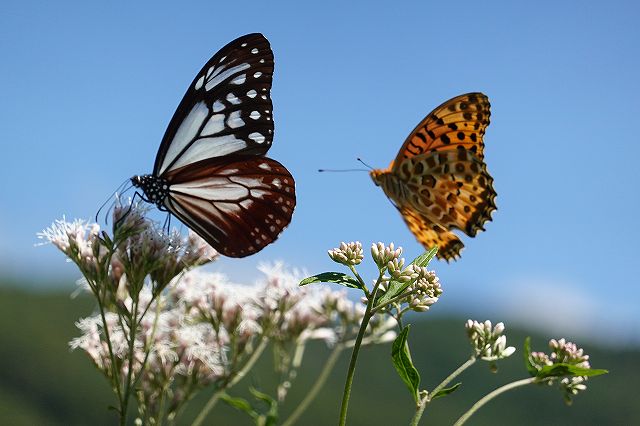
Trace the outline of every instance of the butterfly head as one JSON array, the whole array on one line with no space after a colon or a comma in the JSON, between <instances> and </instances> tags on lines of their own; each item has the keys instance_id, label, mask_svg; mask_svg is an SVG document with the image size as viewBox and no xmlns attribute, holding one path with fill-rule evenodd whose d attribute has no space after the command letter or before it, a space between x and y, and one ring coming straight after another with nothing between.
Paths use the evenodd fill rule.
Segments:
<instances>
[{"instance_id":1,"label":"butterfly head","mask_svg":"<svg viewBox=\"0 0 640 426\"><path fill-rule=\"evenodd\" d=\"M383 186L383 183L386 178L386 175L389 175L388 171L380 169L374 169L369 172L369 173L376 186Z\"/></svg>"},{"instance_id":2,"label":"butterfly head","mask_svg":"<svg viewBox=\"0 0 640 426\"><path fill-rule=\"evenodd\" d=\"M165 199L168 195L169 185L166 180L153 175L136 175L131 178L131 182L136 188L140 188L144 192L145 201L150 202L162 207Z\"/></svg>"}]
</instances>

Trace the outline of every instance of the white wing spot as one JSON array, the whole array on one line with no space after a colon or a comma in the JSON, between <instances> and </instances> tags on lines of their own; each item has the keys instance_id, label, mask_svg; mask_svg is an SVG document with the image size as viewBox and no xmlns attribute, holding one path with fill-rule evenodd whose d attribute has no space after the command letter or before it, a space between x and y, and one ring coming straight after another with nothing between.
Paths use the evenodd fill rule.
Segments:
<instances>
[{"instance_id":1,"label":"white wing spot","mask_svg":"<svg viewBox=\"0 0 640 426\"><path fill-rule=\"evenodd\" d=\"M284 213L288 213L289 209L287 208L289 207L283 206L281 208Z\"/></svg>"},{"instance_id":2,"label":"white wing spot","mask_svg":"<svg viewBox=\"0 0 640 426\"><path fill-rule=\"evenodd\" d=\"M219 63L222 63L226 58L226 56L223 56L219 61Z\"/></svg>"},{"instance_id":3,"label":"white wing spot","mask_svg":"<svg viewBox=\"0 0 640 426\"><path fill-rule=\"evenodd\" d=\"M194 87L196 91L203 87L204 81L204 76L201 76L197 81Z\"/></svg>"},{"instance_id":4,"label":"white wing spot","mask_svg":"<svg viewBox=\"0 0 640 426\"><path fill-rule=\"evenodd\" d=\"M258 78L262 76L262 72L258 71L259 72L254 73L253 77L256 78Z\"/></svg>"},{"instance_id":5,"label":"white wing spot","mask_svg":"<svg viewBox=\"0 0 640 426\"><path fill-rule=\"evenodd\" d=\"M271 214L266 215L268 216L268 218L272 219L275 217L273 216L275 215Z\"/></svg>"},{"instance_id":6,"label":"white wing spot","mask_svg":"<svg viewBox=\"0 0 640 426\"><path fill-rule=\"evenodd\" d=\"M233 111L229 116L227 120L227 124L230 128L235 129L241 127L245 125L245 123L240 116L240 111Z\"/></svg>"},{"instance_id":7,"label":"white wing spot","mask_svg":"<svg viewBox=\"0 0 640 426\"><path fill-rule=\"evenodd\" d=\"M283 181L284 181L284 183L288 185L289 183L288 179L285 178Z\"/></svg>"},{"instance_id":8,"label":"white wing spot","mask_svg":"<svg viewBox=\"0 0 640 426\"><path fill-rule=\"evenodd\" d=\"M215 134L221 132L224 128L224 114L215 114L210 117L205 126L201 132L201 136L207 136Z\"/></svg>"},{"instance_id":9,"label":"white wing spot","mask_svg":"<svg viewBox=\"0 0 640 426\"><path fill-rule=\"evenodd\" d=\"M257 92L253 89L251 89L251 90L247 92L247 96L251 98L255 98L257 96Z\"/></svg>"},{"instance_id":10,"label":"white wing spot","mask_svg":"<svg viewBox=\"0 0 640 426\"><path fill-rule=\"evenodd\" d=\"M277 219L275 220L276 224L279 224L277 225L281 224L281 220L280 219Z\"/></svg>"},{"instance_id":11,"label":"white wing spot","mask_svg":"<svg viewBox=\"0 0 640 426\"><path fill-rule=\"evenodd\" d=\"M262 233L261 238L266 241L267 239L267 237L264 233L263 235Z\"/></svg>"},{"instance_id":12,"label":"white wing spot","mask_svg":"<svg viewBox=\"0 0 640 426\"><path fill-rule=\"evenodd\" d=\"M278 180L277 178L273 180L272 183L276 188L281 188L282 185L279 179Z\"/></svg>"},{"instance_id":13,"label":"white wing spot","mask_svg":"<svg viewBox=\"0 0 640 426\"><path fill-rule=\"evenodd\" d=\"M276 230L275 226L271 225L269 228L271 232L275 232Z\"/></svg>"},{"instance_id":14,"label":"white wing spot","mask_svg":"<svg viewBox=\"0 0 640 426\"><path fill-rule=\"evenodd\" d=\"M259 245L261 244L260 239L256 238L255 242L258 246Z\"/></svg>"},{"instance_id":15,"label":"white wing spot","mask_svg":"<svg viewBox=\"0 0 640 426\"><path fill-rule=\"evenodd\" d=\"M267 98L267 96L265 95L261 95L262 99L266 100Z\"/></svg>"},{"instance_id":16,"label":"white wing spot","mask_svg":"<svg viewBox=\"0 0 640 426\"><path fill-rule=\"evenodd\" d=\"M260 163L258 167L265 170L270 171L271 169L271 168L268 163Z\"/></svg>"},{"instance_id":17,"label":"white wing spot","mask_svg":"<svg viewBox=\"0 0 640 426\"><path fill-rule=\"evenodd\" d=\"M289 187L285 187L285 192L291 192L291 188Z\"/></svg>"},{"instance_id":18,"label":"white wing spot","mask_svg":"<svg viewBox=\"0 0 640 426\"><path fill-rule=\"evenodd\" d=\"M257 111L252 111L250 115L250 119L251 118L254 120L256 120L260 118L261 114Z\"/></svg>"},{"instance_id":19,"label":"white wing spot","mask_svg":"<svg viewBox=\"0 0 640 426\"><path fill-rule=\"evenodd\" d=\"M248 63L244 63L237 66L226 69L222 72L218 71L224 69L224 66L215 71L214 76L213 74L209 80L208 78L205 87L207 92L225 80L233 75L251 67ZM241 75L245 77L245 74Z\"/></svg>"},{"instance_id":20,"label":"white wing spot","mask_svg":"<svg viewBox=\"0 0 640 426\"><path fill-rule=\"evenodd\" d=\"M252 55L253 54L257 54L259 50L256 48L255 48L251 50Z\"/></svg>"},{"instance_id":21,"label":"white wing spot","mask_svg":"<svg viewBox=\"0 0 640 426\"><path fill-rule=\"evenodd\" d=\"M236 105L241 104L241 100L233 93L231 92L227 94L226 99L229 102L234 105Z\"/></svg>"},{"instance_id":22,"label":"white wing spot","mask_svg":"<svg viewBox=\"0 0 640 426\"><path fill-rule=\"evenodd\" d=\"M263 63L266 61L263 59L262 59L258 62Z\"/></svg>"},{"instance_id":23,"label":"white wing spot","mask_svg":"<svg viewBox=\"0 0 640 426\"><path fill-rule=\"evenodd\" d=\"M231 81L231 84L239 85L243 84L246 80L246 74L242 74L238 76Z\"/></svg>"},{"instance_id":24,"label":"white wing spot","mask_svg":"<svg viewBox=\"0 0 640 426\"><path fill-rule=\"evenodd\" d=\"M246 41L245 43L243 43L242 42L241 47L246 47L247 45Z\"/></svg>"},{"instance_id":25,"label":"white wing spot","mask_svg":"<svg viewBox=\"0 0 640 426\"><path fill-rule=\"evenodd\" d=\"M283 197L279 197L277 200L278 203L282 203L283 201Z\"/></svg>"},{"instance_id":26,"label":"white wing spot","mask_svg":"<svg viewBox=\"0 0 640 426\"><path fill-rule=\"evenodd\" d=\"M265 142L265 138L262 134L257 132L254 132L250 134L249 133L248 137L253 140L257 143L261 143Z\"/></svg>"},{"instance_id":27,"label":"white wing spot","mask_svg":"<svg viewBox=\"0 0 640 426\"><path fill-rule=\"evenodd\" d=\"M225 109L225 105L221 102L218 100L217 100L213 103L212 107L212 111L215 113L222 111Z\"/></svg>"}]
</instances>

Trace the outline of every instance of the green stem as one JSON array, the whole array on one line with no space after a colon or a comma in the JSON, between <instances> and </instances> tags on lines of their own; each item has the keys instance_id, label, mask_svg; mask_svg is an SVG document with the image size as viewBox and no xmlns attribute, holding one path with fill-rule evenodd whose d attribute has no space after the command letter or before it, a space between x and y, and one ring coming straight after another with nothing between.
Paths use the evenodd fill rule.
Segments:
<instances>
[{"instance_id":1,"label":"green stem","mask_svg":"<svg viewBox=\"0 0 640 426\"><path fill-rule=\"evenodd\" d=\"M262 336L261 340L258 346L242 369L240 370L218 389L213 394L207 403L203 408L192 424L192 426L200 426L209 413L226 390L238 383L247 373L253 366L267 346L268 340L265 336Z\"/></svg>"},{"instance_id":2,"label":"green stem","mask_svg":"<svg viewBox=\"0 0 640 426\"><path fill-rule=\"evenodd\" d=\"M382 273L381 273L372 291L368 301L353 349L349 366L342 399L339 423L340 426L345 426L346 422L349 400L359 351L368 323L372 316L372 309L375 299L377 291L382 281Z\"/></svg>"},{"instance_id":3,"label":"green stem","mask_svg":"<svg viewBox=\"0 0 640 426\"><path fill-rule=\"evenodd\" d=\"M104 300L101 298L98 287L94 292L98 301L98 305L104 329L105 337L109 353L110 361L111 359L112 378L118 399L121 419L122 424L123 399L120 381L120 372L115 370L117 365L111 341L108 325L104 308Z\"/></svg>"},{"instance_id":4,"label":"green stem","mask_svg":"<svg viewBox=\"0 0 640 426\"><path fill-rule=\"evenodd\" d=\"M446 378L429 393L425 397L421 399L419 403L415 414L411 421L410 426L417 426L421 418L426 407L432 400L432 395L436 395L439 391L446 387L451 381L459 375L465 370L476 362L476 357L472 357L460 366Z\"/></svg>"},{"instance_id":5,"label":"green stem","mask_svg":"<svg viewBox=\"0 0 640 426\"><path fill-rule=\"evenodd\" d=\"M128 367L127 378L125 384L125 390L121 415L121 426L125 426L130 395L132 387L132 376L134 368L135 352L135 340L137 329L137 321L138 299L132 304L132 314L130 326L129 348L128 359L129 363Z\"/></svg>"},{"instance_id":6,"label":"green stem","mask_svg":"<svg viewBox=\"0 0 640 426\"><path fill-rule=\"evenodd\" d=\"M464 371L476 362L476 357L472 357L464 363L453 372L438 385L433 390L429 395L434 395L444 388L454 379ZM430 396L428 400L431 400Z\"/></svg>"},{"instance_id":7,"label":"green stem","mask_svg":"<svg viewBox=\"0 0 640 426\"><path fill-rule=\"evenodd\" d=\"M366 297L369 297L370 294L364 281L358 273L354 265L349 265L349 267L351 271L356 278L360 283L364 292Z\"/></svg>"},{"instance_id":8,"label":"green stem","mask_svg":"<svg viewBox=\"0 0 640 426\"><path fill-rule=\"evenodd\" d=\"M505 385L493 391L486 395L478 401L465 413L454 423L454 426L460 426L464 424L476 411L488 402L495 397L509 390L522 386L534 383L536 382L536 377L531 378L523 379Z\"/></svg>"},{"instance_id":9,"label":"green stem","mask_svg":"<svg viewBox=\"0 0 640 426\"><path fill-rule=\"evenodd\" d=\"M306 409L311 402L313 401L320 390L324 385L330 374L341 353L345 347L341 344L337 344L327 360L323 369L312 387L303 400L294 411L282 424L282 426L290 426L294 424Z\"/></svg>"}]
</instances>

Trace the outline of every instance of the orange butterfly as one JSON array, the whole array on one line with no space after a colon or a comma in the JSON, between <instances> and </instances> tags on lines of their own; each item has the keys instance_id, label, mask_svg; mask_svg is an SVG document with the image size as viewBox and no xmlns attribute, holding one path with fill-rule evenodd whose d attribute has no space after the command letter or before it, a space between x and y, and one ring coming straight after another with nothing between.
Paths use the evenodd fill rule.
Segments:
<instances>
[{"instance_id":1,"label":"orange butterfly","mask_svg":"<svg viewBox=\"0 0 640 426\"><path fill-rule=\"evenodd\" d=\"M483 137L490 122L490 102L483 93L470 93L458 96L445 102L426 116L407 138L395 159L386 170L378 169L369 172L376 186L381 186L384 192L398 209L410 229L425 248L438 247L437 258L448 260L457 260L464 245L451 230L455 228L473 238L479 230L484 230L483 224L491 219L491 214L496 208L494 201L497 194L492 185L493 181L483 160Z\"/></svg>"}]
</instances>

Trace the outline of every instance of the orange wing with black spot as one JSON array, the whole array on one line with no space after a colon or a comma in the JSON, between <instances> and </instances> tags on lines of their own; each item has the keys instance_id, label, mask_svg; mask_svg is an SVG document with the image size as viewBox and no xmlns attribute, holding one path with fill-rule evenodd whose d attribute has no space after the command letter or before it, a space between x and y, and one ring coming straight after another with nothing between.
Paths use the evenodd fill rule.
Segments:
<instances>
[{"instance_id":1,"label":"orange wing with black spot","mask_svg":"<svg viewBox=\"0 0 640 426\"><path fill-rule=\"evenodd\" d=\"M428 217L418 212L410 207L406 206L400 210L403 218L411 231L417 239L427 250L437 245L438 251L436 255L439 259L443 259L447 261L456 260L460 257L460 252L465 246L454 233L431 221Z\"/></svg>"},{"instance_id":2,"label":"orange wing with black spot","mask_svg":"<svg viewBox=\"0 0 640 426\"><path fill-rule=\"evenodd\" d=\"M482 160L484 144L483 139L486 129L490 122L490 104L487 96L478 92L457 96L443 103L426 116L408 136L390 168L394 169L398 167L402 160L433 151L448 150L461 146L475 154Z\"/></svg>"}]
</instances>

